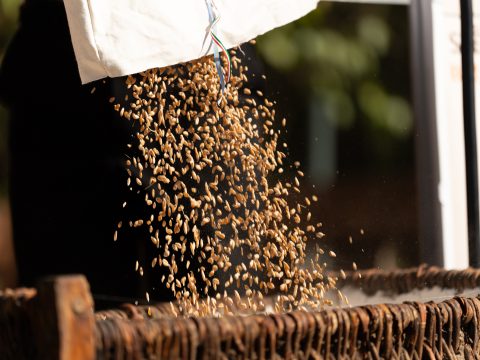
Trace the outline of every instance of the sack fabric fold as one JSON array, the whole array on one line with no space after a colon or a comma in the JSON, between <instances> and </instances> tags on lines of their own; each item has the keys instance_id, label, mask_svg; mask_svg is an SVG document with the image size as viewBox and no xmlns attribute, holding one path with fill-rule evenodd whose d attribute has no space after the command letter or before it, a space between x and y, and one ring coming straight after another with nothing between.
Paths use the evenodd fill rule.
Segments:
<instances>
[{"instance_id":1,"label":"sack fabric fold","mask_svg":"<svg viewBox=\"0 0 480 360\"><path fill-rule=\"evenodd\" d=\"M70 31L81 79L84 84L107 77L117 77L140 72L155 67L162 67L193 60L213 53L213 47L207 52L210 39L201 49L210 24L207 6L205 0L64 0ZM214 0L220 19L216 26L216 33L227 48L235 47L264 33L300 18L315 9L319 0Z\"/></svg>"}]
</instances>

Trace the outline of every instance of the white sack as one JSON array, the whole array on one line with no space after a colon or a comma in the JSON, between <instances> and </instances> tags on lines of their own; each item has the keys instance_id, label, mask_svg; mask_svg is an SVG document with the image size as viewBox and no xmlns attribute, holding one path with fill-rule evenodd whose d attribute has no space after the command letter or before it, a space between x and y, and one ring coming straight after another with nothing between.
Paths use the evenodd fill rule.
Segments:
<instances>
[{"instance_id":1,"label":"white sack","mask_svg":"<svg viewBox=\"0 0 480 360\"><path fill-rule=\"evenodd\" d=\"M203 50L202 46L209 23L208 9L204 0L64 0L73 45L82 82L86 83L106 77L116 77L140 72L155 67L162 67L192 60L204 56L210 42L209 38ZM216 33L227 48L235 47L270 30L296 20L316 8L318 0L215 0L221 19L217 25ZM210 54L214 51L211 47Z\"/></svg>"}]
</instances>

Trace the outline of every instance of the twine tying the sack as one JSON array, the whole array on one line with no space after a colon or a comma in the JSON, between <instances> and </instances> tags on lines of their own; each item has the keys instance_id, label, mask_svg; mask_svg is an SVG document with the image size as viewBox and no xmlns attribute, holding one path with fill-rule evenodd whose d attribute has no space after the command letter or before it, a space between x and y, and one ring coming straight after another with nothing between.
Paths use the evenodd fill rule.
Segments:
<instances>
[{"instance_id":1,"label":"twine tying the sack","mask_svg":"<svg viewBox=\"0 0 480 360\"><path fill-rule=\"evenodd\" d=\"M204 45L207 37L210 35L211 39L210 44L207 50L207 54L213 44L214 56L215 62L219 76L222 93L225 93L226 83L230 82L232 64L231 66L231 59L227 49L216 34L216 26L220 20L220 17L218 9L214 4L213 0L205 0L208 9L210 25L207 29L207 33L204 41ZM224 75L221 61L220 54L218 48L224 53L227 59L227 69Z\"/></svg>"}]
</instances>

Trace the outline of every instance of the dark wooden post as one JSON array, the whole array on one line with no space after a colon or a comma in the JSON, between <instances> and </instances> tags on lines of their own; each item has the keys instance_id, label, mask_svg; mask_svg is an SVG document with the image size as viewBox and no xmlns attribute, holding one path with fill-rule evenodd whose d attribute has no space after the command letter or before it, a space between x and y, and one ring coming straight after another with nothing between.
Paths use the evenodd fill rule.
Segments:
<instances>
[{"instance_id":1,"label":"dark wooden post","mask_svg":"<svg viewBox=\"0 0 480 360\"><path fill-rule=\"evenodd\" d=\"M411 0L409 8L410 14L410 27L413 101L415 114L417 187L419 199L418 204L420 253L422 262L437 266L444 266L441 202L439 198L438 185L440 181L440 173L439 150L437 115L435 92L434 49L433 35L432 0Z\"/></svg>"},{"instance_id":2,"label":"dark wooden post","mask_svg":"<svg viewBox=\"0 0 480 360\"><path fill-rule=\"evenodd\" d=\"M478 268L480 265L480 214L478 172L477 130L475 102L476 101L475 92L474 31L474 25L473 4L472 0L460 0L461 16L461 41L463 92L464 126L466 158L467 202L468 218L469 250L470 266Z\"/></svg>"},{"instance_id":3,"label":"dark wooden post","mask_svg":"<svg viewBox=\"0 0 480 360\"><path fill-rule=\"evenodd\" d=\"M39 284L37 296L31 307L32 330L38 359L65 360L95 360L95 326L93 301L86 278L82 276L76 275L74 276L66 276L48 279Z\"/></svg>"}]
</instances>

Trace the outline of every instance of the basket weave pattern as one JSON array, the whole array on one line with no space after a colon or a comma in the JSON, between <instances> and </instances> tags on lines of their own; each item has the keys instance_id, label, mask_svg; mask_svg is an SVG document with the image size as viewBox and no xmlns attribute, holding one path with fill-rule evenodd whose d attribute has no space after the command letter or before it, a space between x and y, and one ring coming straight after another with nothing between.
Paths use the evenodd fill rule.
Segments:
<instances>
[{"instance_id":1,"label":"basket weave pattern","mask_svg":"<svg viewBox=\"0 0 480 360\"><path fill-rule=\"evenodd\" d=\"M149 358L182 359L382 359L475 359L480 355L479 339L480 300L476 298L456 298L437 304L408 303L399 305L376 305L345 309L331 309L315 312L298 311L279 315L257 315L216 319L174 318L169 317L147 320L113 319L97 320L97 359Z\"/></svg>"},{"instance_id":2,"label":"basket weave pattern","mask_svg":"<svg viewBox=\"0 0 480 360\"><path fill-rule=\"evenodd\" d=\"M480 359L480 298L459 296L439 303L410 302L396 305L372 305L348 308L328 308L317 311L299 311L283 314L232 316L220 318L177 318L172 316L169 303L150 307L150 313L147 307L124 305L114 310L95 313L96 359L351 359ZM397 293L408 292L414 289L437 286L462 290L477 288L480 284L480 270L446 271L436 268L420 268L390 272L370 271L348 275L344 283L360 287L371 293L381 290ZM0 346L2 359L32 359L34 354L29 327L29 304L35 295L34 291L18 290L0 294Z\"/></svg>"}]
</instances>

